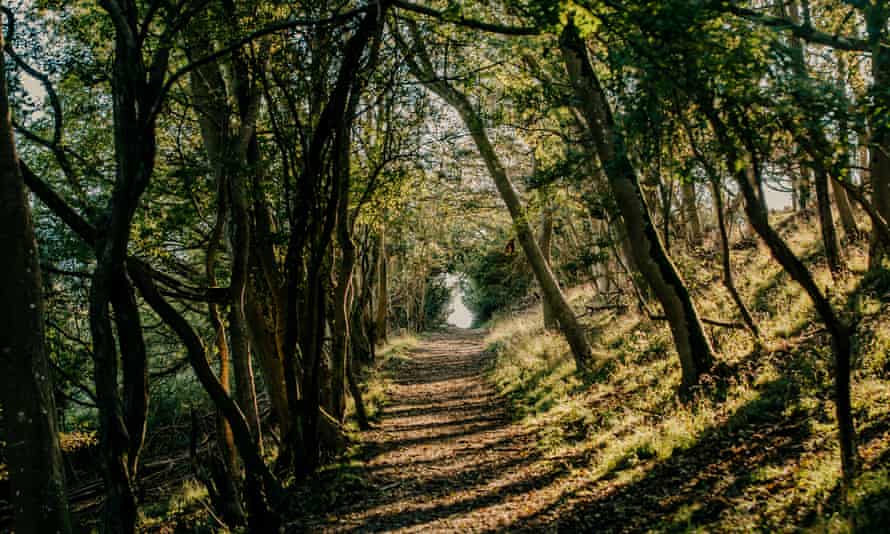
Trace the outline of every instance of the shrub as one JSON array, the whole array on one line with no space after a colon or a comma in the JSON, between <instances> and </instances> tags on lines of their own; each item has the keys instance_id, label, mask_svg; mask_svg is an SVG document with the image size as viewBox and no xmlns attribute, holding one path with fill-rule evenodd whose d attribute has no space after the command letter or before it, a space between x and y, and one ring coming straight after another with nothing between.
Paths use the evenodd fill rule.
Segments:
<instances>
[{"instance_id":1,"label":"shrub","mask_svg":"<svg viewBox=\"0 0 890 534\"><path fill-rule=\"evenodd\" d=\"M488 321L496 311L503 310L527 294L533 279L520 254L508 254L500 250L492 249L468 262L463 280L464 302L473 314L477 323Z\"/></svg>"}]
</instances>

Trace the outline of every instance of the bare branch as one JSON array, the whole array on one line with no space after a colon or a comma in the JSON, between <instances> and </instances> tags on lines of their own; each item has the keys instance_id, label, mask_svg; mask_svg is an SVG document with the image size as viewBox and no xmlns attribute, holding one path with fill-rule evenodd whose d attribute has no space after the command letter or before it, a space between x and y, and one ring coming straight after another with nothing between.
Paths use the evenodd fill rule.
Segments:
<instances>
[{"instance_id":1,"label":"bare branch","mask_svg":"<svg viewBox=\"0 0 890 534\"><path fill-rule=\"evenodd\" d=\"M453 16L442 11L408 2L404 0L395 0L392 2L395 7L434 18L443 22L492 33L517 36L533 36L542 34L540 29L536 27L532 27L512 26L485 22L465 17L461 15Z\"/></svg>"},{"instance_id":2,"label":"bare branch","mask_svg":"<svg viewBox=\"0 0 890 534\"><path fill-rule=\"evenodd\" d=\"M766 27L789 31L795 36L808 42L822 45L841 50L865 52L872 50L867 40L846 36L834 35L818 30L808 23L796 23L787 18L774 16L738 6L733 2L727 2L725 8L729 13Z\"/></svg>"}]
</instances>

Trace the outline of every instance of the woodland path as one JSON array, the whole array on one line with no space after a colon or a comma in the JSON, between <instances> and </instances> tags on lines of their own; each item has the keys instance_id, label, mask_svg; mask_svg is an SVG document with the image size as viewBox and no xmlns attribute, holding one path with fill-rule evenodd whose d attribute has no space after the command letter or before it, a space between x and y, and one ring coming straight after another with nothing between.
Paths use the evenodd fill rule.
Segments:
<instances>
[{"instance_id":1,"label":"woodland path","mask_svg":"<svg viewBox=\"0 0 890 534\"><path fill-rule=\"evenodd\" d=\"M592 473L601 461L597 446L550 454L537 446L540 428L511 419L507 400L498 396L485 377L494 357L484 350L484 332L453 329L429 336L392 369L387 405L376 429L362 435L369 448L356 478L364 482L342 490L335 504L301 512L299 523L288 526L288 532L637 532L685 530L691 520L705 526L730 508L747 502L746 491L759 491L750 474L761 465L781 465L800 449L805 427L806 412L791 418L776 409L765 415L756 402L739 410L723 424L704 432L697 443L663 461L642 460L637 481L621 482L614 475L632 466L621 461L604 474ZM619 394L603 400L600 410L624 401ZM320 482L319 493L343 485ZM686 512L692 508L696 511L691 519Z\"/></svg>"},{"instance_id":2,"label":"woodland path","mask_svg":"<svg viewBox=\"0 0 890 534\"><path fill-rule=\"evenodd\" d=\"M300 530L319 532L485 532L522 528L521 518L536 513L534 493L551 485L559 477L560 471L542 459L536 448L533 431L510 419L505 400L497 396L484 377L492 356L484 351L483 332L452 329L428 337L408 355L395 372L388 393L388 402L377 428L365 435L372 448L365 469L373 489L362 491L354 503L300 525Z\"/></svg>"}]
</instances>

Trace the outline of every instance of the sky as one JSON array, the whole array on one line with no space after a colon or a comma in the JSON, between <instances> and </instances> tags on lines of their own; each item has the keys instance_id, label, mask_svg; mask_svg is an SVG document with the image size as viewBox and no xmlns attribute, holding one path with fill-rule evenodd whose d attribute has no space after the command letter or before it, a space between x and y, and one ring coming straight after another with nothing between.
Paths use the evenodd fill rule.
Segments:
<instances>
[{"instance_id":1,"label":"sky","mask_svg":"<svg viewBox=\"0 0 890 534\"><path fill-rule=\"evenodd\" d=\"M792 201L791 194L787 192L774 190L769 187L764 187L765 196L768 209L782 210L792 206Z\"/></svg>"},{"instance_id":2,"label":"sky","mask_svg":"<svg viewBox=\"0 0 890 534\"><path fill-rule=\"evenodd\" d=\"M472 314L463 301L463 296L458 276L451 274L446 277L446 282L451 291L450 313L446 321L450 325L460 328L468 328L472 325L473 318Z\"/></svg>"},{"instance_id":3,"label":"sky","mask_svg":"<svg viewBox=\"0 0 890 534\"><path fill-rule=\"evenodd\" d=\"M20 73L22 83L26 91L34 97L38 101L42 99L47 95L41 84L35 79L26 73Z\"/></svg>"}]
</instances>

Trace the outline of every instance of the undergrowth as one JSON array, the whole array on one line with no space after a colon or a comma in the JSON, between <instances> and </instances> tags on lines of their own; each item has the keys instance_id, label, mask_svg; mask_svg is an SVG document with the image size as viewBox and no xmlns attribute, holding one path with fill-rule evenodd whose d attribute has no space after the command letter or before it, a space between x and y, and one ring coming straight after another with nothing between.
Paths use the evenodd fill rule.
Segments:
<instances>
[{"instance_id":1,"label":"undergrowth","mask_svg":"<svg viewBox=\"0 0 890 534\"><path fill-rule=\"evenodd\" d=\"M360 369L358 379L368 417L371 422L378 421L386 402L386 391L391 376L396 372L411 350L416 347L419 342L416 336L409 334L391 338L383 347L377 350L377 361ZM347 394L347 403L346 408L348 429L358 430L354 417L355 405L351 396Z\"/></svg>"},{"instance_id":2,"label":"undergrowth","mask_svg":"<svg viewBox=\"0 0 890 534\"><path fill-rule=\"evenodd\" d=\"M308 480L298 486L289 486L290 493L287 504L289 515L316 513L347 503L367 487L363 460L373 451L368 451L358 435L353 399L347 396L347 414L346 429L351 439L347 449L335 459L322 467ZM232 532L213 514L207 489L187 473L177 482L170 485L164 498L154 499L143 506L140 528L146 532ZM372 424L378 422L386 407L386 390L391 378L419 341L414 335L402 335L391 339L382 347L377 349L375 362L361 367L358 378L369 419ZM268 464L273 465L277 449L273 441L266 449ZM83 440L89 437L72 436L68 440L74 448L76 439Z\"/></svg>"},{"instance_id":3,"label":"undergrowth","mask_svg":"<svg viewBox=\"0 0 890 534\"><path fill-rule=\"evenodd\" d=\"M707 328L724 372L702 384L690 402L679 401L680 366L666 322L654 322L633 311L600 313L584 319L598 358L591 372L578 374L564 339L543 330L540 307L492 321L487 342L497 358L490 375L499 392L509 398L516 417L539 432L538 445L550 459L567 464L577 481L561 500L558 516L581 528L670 531L788 531L810 529L834 532L879 531L890 524L890 330L885 318L890 310L890 276L885 270L865 275L866 254L860 247L847 246L846 259L851 271L833 281L819 250L817 228L812 222L795 221L785 235L795 252L806 259L836 307L857 321L853 399L862 466L845 507L840 498L840 468L832 394L832 363L829 340L805 293L785 275L763 247L734 252L733 263L738 287L764 333L761 344L755 344L746 330ZM674 254L703 317L735 321L738 316L720 278L718 256L700 253ZM578 311L596 299L591 287L578 287L568 295Z\"/></svg>"},{"instance_id":4,"label":"undergrowth","mask_svg":"<svg viewBox=\"0 0 890 534\"><path fill-rule=\"evenodd\" d=\"M352 398L347 396L347 427L353 438L346 451L333 461L322 467L305 483L295 489L290 498L289 516L296 517L324 515L325 511L351 504L370 488L365 468L365 461L375 453L360 437L355 419L355 406ZM373 425L378 425L388 403L386 393L392 378L409 357L409 353L418 345L419 339L410 333L390 339L383 347L377 350L376 362L361 369L359 381L369 421Z\"/></svg>"}]
</instances>

